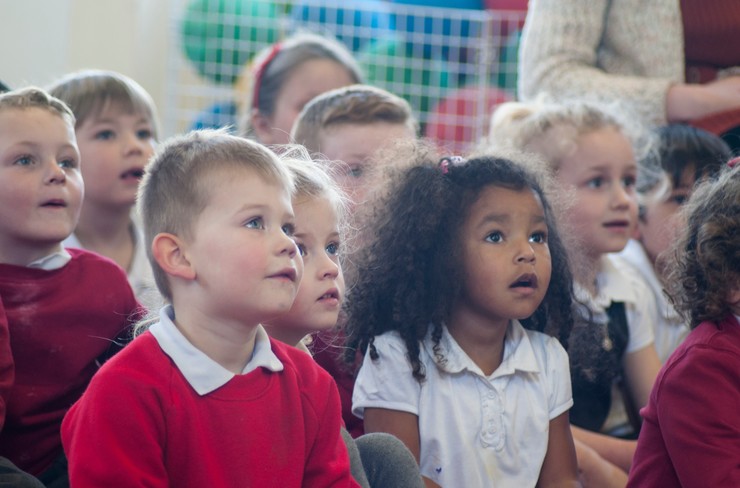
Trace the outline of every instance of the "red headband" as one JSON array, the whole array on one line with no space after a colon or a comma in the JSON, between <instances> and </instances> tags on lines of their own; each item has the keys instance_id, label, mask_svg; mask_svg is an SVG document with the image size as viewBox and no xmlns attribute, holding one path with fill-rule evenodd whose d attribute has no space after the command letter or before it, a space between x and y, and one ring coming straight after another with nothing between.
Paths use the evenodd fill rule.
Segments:
<instances>
[{"instance_id":1,"label":"red headband","mask_svg":"<svg viewBox=\"0 0 740 488\"><path fill-rule=\"evenodd\" d=\"M253 88L252 109L254 109L258 106L259 94L264 73L268 66L280 51L282 47L282 43L278 42L273 45L271 50L264 60L254 68L254 83Z\"/></svg>"}]
</instances>

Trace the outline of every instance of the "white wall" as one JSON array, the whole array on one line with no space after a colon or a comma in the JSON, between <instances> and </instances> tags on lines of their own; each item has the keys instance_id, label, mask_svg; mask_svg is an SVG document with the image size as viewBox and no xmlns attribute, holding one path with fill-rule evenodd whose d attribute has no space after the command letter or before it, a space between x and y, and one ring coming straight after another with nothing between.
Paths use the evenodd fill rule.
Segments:
<instances>
[{"instance_id":1,"label":"white wall","mask_svg":"<svg viewBox=\"0 0 740 488\"><path fill-rule=\"evenodd\" d=\"M13 88L31 84L44 86L65 73L79 69L92 68L115 70L135 79L152 95L162 116L168 110L165 90L172 7L174 0L0 0L0 79Z\"/></svg>"}]
</instances>

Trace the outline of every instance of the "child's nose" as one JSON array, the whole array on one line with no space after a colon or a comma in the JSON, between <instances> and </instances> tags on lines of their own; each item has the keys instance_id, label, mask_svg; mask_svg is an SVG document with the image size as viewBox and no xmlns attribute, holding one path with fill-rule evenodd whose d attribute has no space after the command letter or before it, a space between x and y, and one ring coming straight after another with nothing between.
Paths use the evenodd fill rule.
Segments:
<instances>
[{"instance_id":1,"label":"child's nose","mask_svg":"<svg viewBox=\"0 0 740 488\"><path fill-rule=\"evenodd\" d=\"M293 239L281 230L280 231L280 235L277 242L277 248L278 254L286 254L292 258L298 253L298 249L297 245Z\"/></svg>"},{"instance_id":2,"label":"child's nose","mask_svg":"<svg viewBox=\"0 0 740 488\"><path fill-rule=\"evenodd\" d=\"M319 279L336 279L339 274L339 265L327 255L324 253L321 264L319 267Z\"/></svg>"},{"instance_id":3,"label":"child's nose","mask_svg":"<svg viewBox=\"0 0 740 488\"><path fill-rule=\"evenodd\" d=\"M613 197L613 205L617 208L627 208L633 200L633 196L628 189L621 185L616 185Z\"/></svg>"},{"instance_id":4,"label":"child's nose","mask_svg":"<svg viewBox=\"0 0 740 488\"><path fill-rule=\"evenodd\" d=\"M527 263L535 261L536 257L533 247L528 240L521 245L517 251L516 260L517 263Z\"/></svg>"},{"instance_id":5,"label":"child's nose","mask_svg":"<svg viewBox=\"0 0 740 488\"><path fill-rule=\"evenodd\" d=\"M45 176L47 183L64 183L66 180L66 173L56 160L50 160L45 167L47 167Z\"/></svg>"}]
</instances>

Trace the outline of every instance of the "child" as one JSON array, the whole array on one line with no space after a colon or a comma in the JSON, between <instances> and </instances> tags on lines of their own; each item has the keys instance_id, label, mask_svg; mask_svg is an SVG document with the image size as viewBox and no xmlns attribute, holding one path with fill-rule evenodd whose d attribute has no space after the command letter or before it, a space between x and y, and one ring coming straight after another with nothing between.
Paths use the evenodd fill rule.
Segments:
<instances>
[{"instance_id":1,"label":"child","mask_svg":"<svg viewBox=\"0 0 740 488\"><path fill-rule=\"evenodd\" d=\"M80 486L234 486L321 486L342 487L357 486L350 476L347 452L340 435L340 405L336 387L330 377L302 352L269 339L260 323L291 309L303 269L292 237L291 176L273 153L256 143L218 131L197 131L167 141L150 162L140 190L139 205L156 284L168 304L160 311L159 320L101 369L80 401L72 407L63 424L63 440L69 459L71 482Z\"/></svg>"},{"instance_id":2,"label":"child","mask_svg":"<svg viewBox=\"0 0 740 488\"><path fill-rule=\"evenodd\" d=\"M138 298L149 305L158 303L149 265L139 229L131 215L143 169L153 152L158 133L156 109L150 95L134 80L115 72L90 70L73 73L59 80L50 87L50 93L64 101L74 112L76 119L75 131L82 160L81 168L86 190L79 221L74 233L64 243L65 247L85 248L110 258L126 270L131 284Z\"/></svg>"},{"instance_id":3,"label":"child","mask_svg":"<svg viewBox=\"0 0 740 488\"><path fill-rule=\"evenodd\" d=\"M317 95L336 88L362 82L362 76L359 66L347 49L335 39L308 33L298 33L260 52L251 65L251 75L247 79L249 85L246 95L246 106L241 121L240 133L268 145L284 144L290 142L289 135L294 122L304 105Z\"/></svg>"},{"instance_id":4,"label":"child","mask_svg":"<svg viewBox=\"0 0 740 488\"><path fill-rule=\"evenodd\" d=\"M676 243L667 265L671 296L674 306L685 315L693 330L663 367L651 393L648 406L641 411L644 421L630 474L629 487L740 487L740 412L737 407L740 403L740 327L740 167L736 158L735 167L722 173L716 180L709 180L697 187L685 209L687 223Z\"/></svg>"},{"instance_id":5,"label":"child","mask_svg":"<svg viewBox=\"0 0 740 488\"><path fill-rule=\"evenodd\" d=\"M366 85L355 85L330 91L318 96L306 105L296 120L291 135L296 142L305 146L313 156L334 162L332 174L334 179L348 197L350 227L357 228L364 217L359 216L357 210L361 209L372 189L379 186L380 166L385 161L390 160L397 165L397 160L383 158L378 155L385 148L394 147L394 140L399 143L415 140L418 130L417 123L408 102L384 90ZM333 345L344 341L336 332L324 332L316 335L313 348L315 360L334 377L338 385L342 401L343 417L347 428L353 437L359 437L364 432L361 420L351 413L354 376L342 359L342 351ZM352 258L346 252L345 273L351 281L354 274L351 265Z\"/></svg>"},{"instance_id":6,"label":"child","mask_svg":"<svg viewBox=\"0 0 740 488\"><path fill-rule=\"evenodd\" d=\"M660 363L653 345L652 323L656 314L649 292L639 277L627 271L628 265L609 253L621 251L632 234L637 216L637 206L634 188L638 173L632 142L637 140L616 117L596 107L585 104L558 105L543 103L524 104L512 102L500 106L493 116L491 134L494 144L532 152L542 158L555 177L563 197L571 200L571 207L559 217L570 231L575 256L579 258L574 265L575 289L579 304L577 318L569 346L574 405L569 415L586 486L624 486L636 443L599 434L612 432L618 427L624 429L636 428L619 409L624 404L645 405ZM617 388L624 379L628 400L624 402Z\"/></svg>"},{"instance_id":7,"label":"child","mask_svg":"<svg viewBox=\"0 0 740 488\"><path fill-rule=\"evenodd\" d=\"M366 85L355 85L330 91L318 96L306 105L296 120L291 135L296 142L305 146L312 155L319 155L328 160L342 162L342 170L338 174L336 180L351 200L351 208L362 204L366 199L382 160L377 157L381 150L392 146L394 142L415 140L418 132L418 125L410 106L405 100L379 88Z\"/></svg>"},{"instance_id":8,"label":"child","mask_svg":"<svg viewBox=\"0 0 740 488\"><path fill-rule=\"evenodd\" d=\"M664 251L675 241L676 234L684 224L677 216L683 204L689 200L696 182L706 177L714 175L731 156L730 148L720 137L700 129L681 124L673 124L656 129L659 146L657 151L651 151L644 165L660 169L650 178L643 178L637 189L641 202L637 225L639 236L637 240L631 240L619 255L634 267L644 279L657 306L658 319L653 325L656 352L663 364L689 332L689 327L675 310L663 292L666 269L662 259Z\"/></svg>"},{"instance_id":9,"label":"child","mask_svg":"<svg viewBox=\"0 0 740 488\"><path fill-rule=\"evenodd\" d=\"M34 87L0 94L0 293L8 325L15 378L8 392L5 424L0 437L0 454L46 483L67 480L60 434L62 419L70 405L78 399L102 361L116 349L116 339L130 334L130 318L137 319L138 304L122 270L110 260L83 250L65 250L61 243L75 228L83 194L79 155L74 132L74 115L61 101Z\"/></svg>"},{"instance_id":10,"label":"child","mask_svg":"<svg viewBox=\"0 0 740 488\"><path fill-rule=\"evenodd\" d=\"M568 410L572 404L566 352L554 337L566 342L571 325L571 279L567 259L542 188L535 176L510 160L482 157L458 164L446 159L439 165L427 162L405 170L373 224L375 235L358 264L358 281L349 295L348 344L366 354L354 389L353 412L364 419L367 432L385 431L402 439L416 457L427 486L577 486L575 454L568 424Z\"/></svg>"},{"instance_id":11,"label":"child","mask_svg":"<svg viewBox=\"0 0 740 488\"><path fill-rule=\"evenodd\" d=\"M346 219L346 199L335 185L326 171L319 165L313 162L302 147L298 146L282 156L295 180L293 203L295 215L295 230L293 236L303 260L304 270L296 298L290 311L270 320L265 328L271 336L311 354L305 344L311 340L309 334L328 330L336 325L345 291L340 256L347 230ZM346 430L341 430L348 448L353 477L364 487L423 487L418 468L412 455L399 440L392 436L378 433L361 436L355 442Z\"/></svg>"}]
</instances>

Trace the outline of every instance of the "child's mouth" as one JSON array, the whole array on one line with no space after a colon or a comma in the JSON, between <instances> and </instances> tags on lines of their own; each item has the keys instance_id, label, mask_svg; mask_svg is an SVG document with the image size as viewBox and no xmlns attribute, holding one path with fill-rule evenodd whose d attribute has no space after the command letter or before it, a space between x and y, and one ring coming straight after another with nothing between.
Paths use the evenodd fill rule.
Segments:
<instances>
[{"instance_id":1,"label":"child's mouth","mask_svg":"<svg viewBox=\"0 0 740 488\"><path fill-rule=\"evenodd\" d=\"M121 174L121 179L127 180L132 179L137 181L142 179L144 175L144 170L141 168L133 168Z\"/></svg>"},{"instance_id":2,"label":"child's mouth","mask_svg":"<svg viewBox=\"0 0 740 488\"><path fill-rule=\"evenodd\" d=\"M537 288L537 276L533 274L526 274L521 276L514 282L510 286L510 288Z\"/></svg>"}]
</instances>

